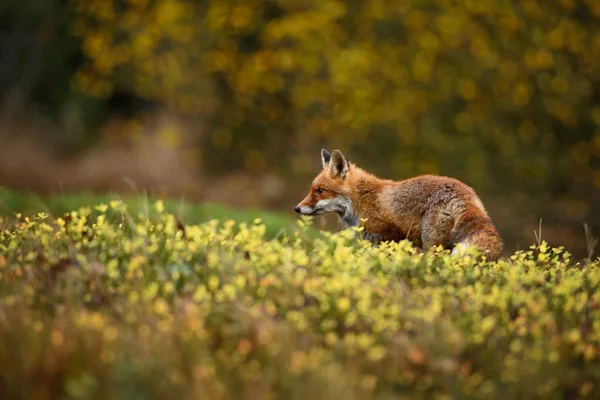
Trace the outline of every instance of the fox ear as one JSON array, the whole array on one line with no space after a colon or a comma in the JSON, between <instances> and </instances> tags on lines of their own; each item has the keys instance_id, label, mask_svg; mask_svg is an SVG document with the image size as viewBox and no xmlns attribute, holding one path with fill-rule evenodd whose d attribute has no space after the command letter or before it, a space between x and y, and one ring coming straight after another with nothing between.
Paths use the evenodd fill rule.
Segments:
<instances>
[{"instance_id":1,"label":"fox ear","mask_svg":"<svg viewBox=\"0 0 600 400\"><path fill-rule=\"evenodd\" d=\"M322 149L321 152L321 156L323 168L326 168L329 164L331 158L331 154L325 149Z\"/></svg>"},{"instance_id":2,"label":"fox ear","mask_svg":"<svg viewBox=\"0 0 600 400\"><path fill-rule=\"evenodd\" d=\"M340 178L345 178L348 172L349 165L345 157L341 151L336 149L331 154L329 166L329 175L333 178L342 177Z\"/></svg>"}]
</instances>

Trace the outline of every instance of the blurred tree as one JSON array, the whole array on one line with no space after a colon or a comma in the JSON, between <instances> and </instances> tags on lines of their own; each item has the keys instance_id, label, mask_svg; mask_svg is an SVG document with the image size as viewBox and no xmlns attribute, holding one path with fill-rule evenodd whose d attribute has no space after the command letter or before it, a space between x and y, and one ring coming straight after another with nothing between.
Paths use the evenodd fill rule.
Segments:
<instances>
[{"instance_id":1,"label":"blurred tree","mask_svg":"<svg viewBox=\"0 0 600 400\"><path fill-rule=\"evenodd\" d=\"M344 147L359 162L378 160L378 173L393 173L395 177L428 172L449 174L464 178L479 189L494 193L515 189L589 196L589 187L600 188L600 2L592 0L395 0L344 1L334 0L230 0L181 1L172 0L76 0L72 3L78 16L72 29L81 38L87 63L75 76L79 89L101 99L116 89L160 102L177 111L206 119L212 127L204 145L205 159L213 168L239 166L260 170L270 165L305 173L313 167L312 160L296 153L326 144Z\"/></svg>"},{"instance_id":2,"label":"blurred tree","mask_svg":"<svg viewBox=\"0 0 600 400\"><path fill-rule=\"evenodd\" d=\"M102 119L101 106L102 102L84 95L70 87L71 78L82 62L80 40L71 34L69 28L75 15L73 10L60 0L24 0L17 2L1 2L0 10L0 89L9 109L36 109L41 114L52 117L57 122L65 122L69 129L62 130L62 136L53 139L77 147L89 132L86 128L95 124L77 124L81 121L98 123Z\"/></svg>"},{"instance_id":3,"label":"blurred tree","mask_svg":"<svg viewBox=\"0 0 600 400\"><path fill-rule=\"evenodd\" d=\"M106 119L108 114L121 113L128 117L146 103L142 103L135 92L127 91L116 91L109 96L99 98L83 93L71 79L84 61L81 38L72 33L73 22L77 15L75 9L70 6L70 1L60 0L23 0L16 2L6 1L0 3L0 90L7 109L18 112L29 118L32 112L45 117L46 122L50 121L55 123L57 129L43 129L46 134L50 133L50 139L64 152L72 152L93 144L96 138L97 129Z\"/></svg>"}]
</instances>

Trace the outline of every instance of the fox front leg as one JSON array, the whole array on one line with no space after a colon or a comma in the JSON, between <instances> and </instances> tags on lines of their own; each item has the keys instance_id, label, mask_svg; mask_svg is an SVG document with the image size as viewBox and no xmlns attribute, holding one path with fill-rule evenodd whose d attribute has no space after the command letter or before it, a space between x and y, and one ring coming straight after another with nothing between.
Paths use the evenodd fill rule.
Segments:
<instances>
[{"instance_id":1,"label":"fox front leg","mask_svg":"<svg viewBox=\"0 0 600 400\"><path fill-rule=\"evenodd\" d=\"M356 238L360 238L368 241L375 245L379 244L382 240L382 236L381 235L365 231L361 232L356 232L355 235Z\"/></svg>"}]
</instances>

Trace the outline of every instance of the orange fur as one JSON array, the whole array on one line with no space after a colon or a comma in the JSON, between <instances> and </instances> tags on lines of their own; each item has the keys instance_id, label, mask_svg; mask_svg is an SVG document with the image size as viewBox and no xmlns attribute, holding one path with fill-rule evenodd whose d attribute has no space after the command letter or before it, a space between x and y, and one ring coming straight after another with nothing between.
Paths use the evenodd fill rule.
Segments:
<instances>
[{"instance_id":1,"label":"orange fur","mask_svg":"<svg viewBox=\"0 0 600 400\"><path fill-rule=\"evenodd\" d=\"M296 207L296 211L304 214L317 215L335 211L347 225L357 225L361 219L366 219L363 225L368 238L375 241L396 241L409 238L415 245L424 249L439 245L452 250L457 245L474 245L486 254L487 259L496 260L501 256L503 245L501 237L476 194L472 188L456 179L442 176L424 175L400 181L381 179L348 162L340 151L335 150L330 154L323 150L323 170L313 181L310 192ZM331 161L326 160L330 155Z\"/></svg>"}]
</instances>

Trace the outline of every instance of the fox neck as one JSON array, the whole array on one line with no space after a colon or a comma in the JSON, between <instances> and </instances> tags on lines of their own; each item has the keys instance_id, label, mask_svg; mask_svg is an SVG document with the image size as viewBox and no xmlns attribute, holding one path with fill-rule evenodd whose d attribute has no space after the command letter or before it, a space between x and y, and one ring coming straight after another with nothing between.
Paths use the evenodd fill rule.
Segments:
<instances>
[{"instance_id":1,"label":"fox neck","mask_svg":"<svg viewBox=\"0 0 600 400\"><path fill-rule=\"evenodd\" d=\"M344 202L344 211L339 214L341 221L348 227L356 227L360 226L361 220L355 210L351 199L347 198Z\"/></svg>"},{"instance_id":2,"label":"fox neck","mask_svg":"<svg viewBox=\"0 0 600 400\"><path fill-rule=\"evenodd\" d=\"M361 220L365 218L370 219L377 207L377 198L381 190L384 185L384 181L372 175L357 167L352 166L351 173L348 179L351 179L350 185L352 190L345 202L344 208L344 212L340 214L341 221L349 227L357 227L361 225Z\"/></svg>"}]
</instances>

